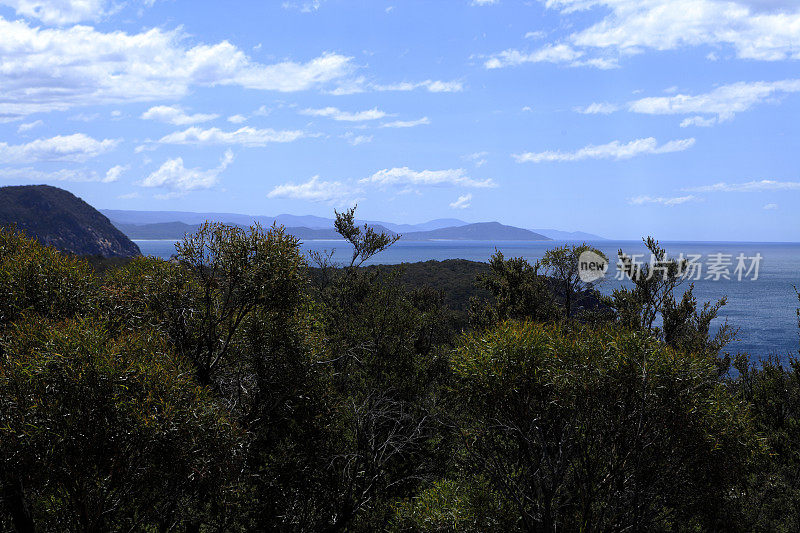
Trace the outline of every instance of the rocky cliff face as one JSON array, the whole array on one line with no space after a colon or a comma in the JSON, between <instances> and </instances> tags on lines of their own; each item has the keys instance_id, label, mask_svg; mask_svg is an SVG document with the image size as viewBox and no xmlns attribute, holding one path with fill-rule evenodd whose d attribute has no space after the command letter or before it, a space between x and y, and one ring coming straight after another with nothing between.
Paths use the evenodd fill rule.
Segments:
<instances>
[{"instance_id":1,"label":"rocky cliff face","mask_svg":"<svg viewBox=\"0 0 800 533\"><path fill-rule=\"evenodd\" d=\"M127 257L139 255L140 251L137 245L110 223L109 219L84 201L65 190L45 185L19 186L0 187L0 226L14 225L25 234L61 251L81 255L101 255L107 257Z\"/></svg>"}]
</instances>

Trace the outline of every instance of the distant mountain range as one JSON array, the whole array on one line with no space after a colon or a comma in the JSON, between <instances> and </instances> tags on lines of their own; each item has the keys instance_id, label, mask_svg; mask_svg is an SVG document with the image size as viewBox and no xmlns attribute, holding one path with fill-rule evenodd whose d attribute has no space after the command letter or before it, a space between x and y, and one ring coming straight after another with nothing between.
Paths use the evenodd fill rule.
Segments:
<instances>
[{"instance_id":1,"label":"distant mountain range","mask_svg":"<svg viewBox=\"0 0 800 533\"><path fill-rule=\"evenodd\" d=\"M333 219L309 215L303 216L284 214L273 216L259 216L230 213L209 213L170 211L135 211L102 209L103 213L124 233L132 239L177 239L196 230L200 223L210 220L247 227L256 221L267 227L275 223L285 226L288 232L302 239L309 240L340 239L333 227ZM417 224L398 224L381 221L359 220L359 224L367 223L376 230L394 234L400 233L405 241L453 240L528 240L532 241L551 240L605 240L599 236L583 232L568 232L550 229L525 229L501 224L497 222L469 223L459 219L443 218Z\"/></svg>"},{"instance_id":2,"label":"distant mountain range","mask_svg":"<svg viewBox=\"0 0 800 533\"><path fill-rule=\"evenodd\" d=\"M333 219L313 216L279 215L274 217L245 215L232 213L202 213L167 211L98 210L65 190L45 185L0 187L0 226L15 225L28 235L65 252L82 255L125 256L139 255L140 251L132 239L180 239L186 234L196 231L200 223L210 220L247 227L256 222L269 227L274 223L285 226L288 232L303 240L338 240L342 237L333 229ZM578 232L572 233L555 230L532 230L505 225L498 222L469 223L458 219L438 219L419 224L397 224L378 221L358 221L368 224L377 231L392 234L401 234L401 239L407 241L463 240L500 241L599 240L599 236Z\"/></svg>"},{"instance_id":3,"label":"distant mountain range","mask_svg":"<svg viewBox=\"0 0 800 533\"><path fill-rule=\"evenodd\" d=\"M428 231L413 232L402 235L404 239L412 241L447 240L497 240L542 241L551 239L543 235L524 229L503 225L497 222L489 222L442 228Z\"/></svg>"},{"instance_id":4,"label":"distant mountain range","mask_svg":"<svg viewBox=\"0 0 800 533\"><path fill-rule=\"evenodd\" d=\"M100 255L108 257L127 257L141 255L138 246L112 224L109 219L84 201L65 190L47 185L30 185L0 187L0 226L14 226L30 237L64 252L80 255Z\"/></svg>"}]
</instances>

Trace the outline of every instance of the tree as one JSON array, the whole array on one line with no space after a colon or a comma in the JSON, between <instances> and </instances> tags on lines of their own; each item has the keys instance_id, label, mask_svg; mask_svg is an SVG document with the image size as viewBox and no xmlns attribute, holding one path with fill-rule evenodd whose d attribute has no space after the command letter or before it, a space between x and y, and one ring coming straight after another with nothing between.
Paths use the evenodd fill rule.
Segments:
<instances>
[{"instance_id":1,"label":"tree","mask_svg":"<svg viewBox=\"0 0 800 533\"><path fill-rule=\"evenodd\" d=\"M90 267L80 259L63 255L53 248L45 246L17 231L0 228L0 331L25 314L53 318L65 318L74 316L92 309L96 302L99 292L99 285Z\"/></svg>"},{"instance_id":2,"label":"tree","mask_svg":"<svg viewBox=\"0 0 800 533\"><path fill-rule=\"evenodd\" d=\"M586 530L662 530L693 523L697 529L735 529L738 518L731 511L737 507L752 456L763 450L749 423L744 402L731 395L718 380L715 366L703 356L677 352L646 335L604 329L594 330L508 322L486 332L469 335L450 359L455 378L448 388L451 425L462 441L458 456L464 472L482 476L503 501L515 510L520 528L529 531Z\"/></svg>"},{"instance_id":3,"label":"tree","mask_svg":"<svg viewBox=\"0 0 800 533\"><path fill-rule=\"evenodd\" d=\"M617 314L618 322L625 328L644 330L656 336L672 347L694 352L715 355L736 336L736 331L725 322L712 337L710 333L711 322L718 316L719 309L726 304L726 297L714 303L706 302L699 311L691 283L678 300L678 291L686 279L687 262L668 258L666 251L654 238L647 237L645 243L653 258L653 264L639 264L619 249L619 258L624 273L633 283L633 288L620 288L613 291L611 303ZM660 328L657 321L660 317L662 321Z\"/></svg>"},{"instance_id":4,"label":"tree","mask_svg":"<svg viewBox=\"0 0 800 533\"><path fill-rule=\"evenodd\" d=\"M329 400L335 403L335 423L329 427L335 443L330 449L326 495L324 519L309 529L334 531L349 530L374 530L384 527L391 514L391 501L412 494L423 478L437 467L441 447L435 442L436 426L432 413L440 375L447 369L440 350L452 340L452 329L440 294L428 289L407 290L398 280L398 276L376 269L359 268L364 262L396 241L397 237L376 233L369 226L359 230L354 223L354 212L352 208L345 213L337 213L337 231L354 246L352 261L343 269L332 268L329 255L318 255L316 259L319 268L314 299L319 305L319 319L324 329L324 368L330 377Z\"/></svg>"},{"instance_id":5,"label":"tree","mask_svg":"<svg viewBox=\"0 0 800 533\"><path fill-rule=\"evenodd\" d=\"M487 532L496 532L501 533L517 530L517 521L512 507L504 502L485 480L479 476L468 476L463 478L438 480L412 498L398 502L388 530L398 532L417 532L421 531L482 533Z\"/></svg>"},{"instance_id":6,"label":"tree","mask_svg":"<svg viewBox=\"0 0 800 533\"><path fill-rule=\"evenodd\" d=\"M124 317L124 327L138 328L143 324L154 325L167 335L179 354L192 362L201 384L211 385L218 370L230 361L233 348L239 341L243 326L254 311L261 309L274 313L274 319L282 319L292 315L301 301L305 286L305 262L299 251L297 239L285 233L282 227L273 227L265 232L258 224L246 231L234 226L208 222L176 245L175 262L169 262L148 258L138 259L112 276L109 283L111 315Z\"/></svg>"},{"instance_id":7,"label":"tree","mask_svg":"<svg viewBox=\"0 0 800 533\"><path fill-rule=\"evenodd\" d=\"M57 322L39 318L18 322L2 342L6 356L0 363L0 458L5 476L14 479L32 525L41 530L82 531L169 529L189 518L190 508L187 504L198 490L215 495L216 501L224 501L224 491L236 478L241 458L242 434L202 388L164 342L148 332L115 336L102 321L79 319ZM8 500L9 512L19 512L18 502ZM17 530L26 529L15 516Z\"/></svg>"},{"instance_id":8,"label":"tree","mask_svg":"<svg viewBox=\"0 0 800 533\"><path fill-rule=\"evenodd\" d=\"M747 356L739 355L734 364L739 376L729 381L728 387L746 401L755 428L767 447L768 455L754 463L747 481L746 500L742 510L743 521L751 531L796 531L800 526L800 361L794 357L784 360L774 356L755 362L749 361Z\"/></svg>"},{"instance_id":9,"label":"tree","mask_svg":"<svg viewBox=\"0 0 800 533\"><path fill-rule=\"evenodd\" d=\"M523 258L510 258L506 260L502 252L497 251L489 261L489 273L478 278L478 285L488 290L493 295L493 301L485 303L473 299L470 315L472 326L478 328L489 326L509 319L543 321L555 318L558 312L554 296L545 277L539 274L540 265L538 261L533 265Z\"/></svg>"},{"instance_id":10,"label":"tree","mask_svg":"<svg viewBox=\"0 0 800 533\"><path fill-rule=\"evenodd\" d=\"M64 256L54 249L43 245L13 229L0 228L0 342L8 334L14 323L27 317L32 320L70 318L92 310L96 303L100 288L89 266L79 259ZM14 524L18 531L34 531L34 526L29 507L25 499L23 479L20 472L4 467L0 472L0 495L11 511ZM4 343L0 343L0 364L6 358Z\"/></svg>"},{"instance_id":11,"label":"tree","mask_svg":"<svg viewBox=\"0 0 800 533\"><path fill-rule=\"evenodd\" d=\"M584 282L581 278L579 272L579 260L582 253L587 252L592 252L607 261L607 257L600 251L584 243L579 245L565 245L546 251L540 264L546 269L546 273L553 279L563 301L566 318L571 318L573 314L573 306L579 302L580 293L595 286L593 282Z\"/></svg>"},{"instance_id":12,"label":"tree","mask_svg":"<svg viewBox=\"0 0 800 533\"><path fill-rule=\"evenodd\" d=\"M381 232L377 232L366 223L361 229L355 223L355 212L357 205L341 213L335 210L336 219L334 224L336 231L354 247L349 267L359 266L376 254L386 249L400 239L401 235L391 235Z\"/></svg>"}]
</instances>

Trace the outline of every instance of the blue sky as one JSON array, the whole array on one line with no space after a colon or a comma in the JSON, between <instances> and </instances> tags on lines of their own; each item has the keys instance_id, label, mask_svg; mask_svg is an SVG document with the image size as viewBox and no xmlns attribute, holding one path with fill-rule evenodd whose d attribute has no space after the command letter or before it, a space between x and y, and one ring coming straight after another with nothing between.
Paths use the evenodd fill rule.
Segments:
<instances>
[{"instance_id":1,"label":"blue sky","mask_svg":"<svg viewBox=\"0 0 800 533\"><path fill-rule=\"evenodd\" d=\"M800 3L794 0L435 0L306 0L231 2L165 0L0 0L0 185L46 183L63 187L101 208L332 215L333 210L358 202L360 218L414 223L441 217L457 217L471 222L494 220L522 227L588 231L613 238L638 238L649 233L663 240L800 240Z\"/></svg>"}]
</instances>

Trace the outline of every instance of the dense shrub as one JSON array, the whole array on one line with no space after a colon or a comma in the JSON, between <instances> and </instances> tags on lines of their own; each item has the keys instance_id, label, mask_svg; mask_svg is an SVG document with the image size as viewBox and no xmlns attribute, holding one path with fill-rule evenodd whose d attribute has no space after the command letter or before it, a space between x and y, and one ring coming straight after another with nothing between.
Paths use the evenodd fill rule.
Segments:
<instances>
[{"instance_id":1,"label":"dense shrub","mask_svg":"<svg viewBox=\"0 0 800 533\"><path fill-rule=\"evenodd\" d=\"M576 247L550 256L549 269L565 267L558 282L523 260L495 255L487 267L461 264L403 267L356 267L390 244L393 239L355 226L353 210L338 215L337 227L357 251L347 267L333 267L325 254L312 257L317 268L309 269L296 240L276 227L243 229L208 223L178 245L173 261L142 257L105 269L99 278L88 262L65 256L13 232L0 229L0 531L465 531L646 530L669 531L797 531L800 517L800 363L769 360L755 366L739 355L730 375L716 353L731 331L711 338L708 327L721 303L698 306L691 294L676 300L677 277L639 284L606 300L571 278ZM470 310L474 332L467 331L466 300L474 281L479 297ZM452 278L469 271L470 281Z\"/></svg>"},{"instance_id":2,"label":"dense shrub","mask_svg":"<svg viewBox=\"0 0 800 533\"><path fill-rule=\"evenodd\" d=\"M735 528L735 516L732 512L750 459L760 450L745 403L732 396L718 380L716 368L706 357L673 351L647 335L607 329L568 331L561 327L508 322L486 333L469 336L451 358L455 377L451 386L452 424L462 439L461 460L467 471L480 473L518 514L520 528L529 531L582 530L636 530L669 529L672 524L694 525L706 529Z\"/></svg>"},{"instance_id":3,"label":"dense shrub","mask_svg":"<svg viewBox=\"0 0 800 533\"><path fill-rule=\"evenodd\" d=\"M5 357L0 368L0 426L3 432L0 450L6 484L23 490L31 520L43 531L101 531L174 525L188 509L196 511L190 502L198 491L213 492L220 501L225 501L224 489L237 471L241 455L241 433L203 388L194 383L186 367L161 340L147 334L112 337L104 324L88 320L57 322L43 320L18 323L3 341ZM7 504L18 505L22 498Z\"/></svg>"}]
</instances>

